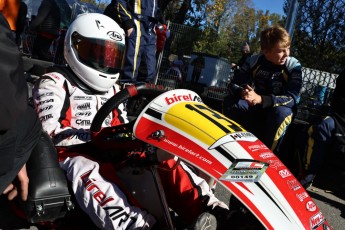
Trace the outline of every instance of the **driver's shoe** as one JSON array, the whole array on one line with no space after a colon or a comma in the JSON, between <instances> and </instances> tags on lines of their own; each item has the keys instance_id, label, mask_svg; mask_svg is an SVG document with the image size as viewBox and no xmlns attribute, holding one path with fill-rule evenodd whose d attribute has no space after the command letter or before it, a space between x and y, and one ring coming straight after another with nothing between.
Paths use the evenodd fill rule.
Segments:
<instances>
[{"instance_id":1,"label":"driver's shoe","mask_svg":"<svg viewBox=\"0 0 345 230\"><path fill-rule=\"evenodd\" d=\"M196 220L194 224L192 229L195 230L216 230L217 228L217 221L215 216L207 212L203 212L205 213L200 214Z\"/></svg>"},{"instance_id":2,"label":"driver's shoe","mask_svg":"<svg viewBox=\"0 0 345 230\"><path fill-rule=\"evenodd\" d=\"M245 213L241 211L237 210L230 210L217 206L211 210L210 213L216 218L217 222L217 230L232 230L230 229L237 230L262 230L264 229L257 219L250 213Z\"/></svg>"}]
</instances>

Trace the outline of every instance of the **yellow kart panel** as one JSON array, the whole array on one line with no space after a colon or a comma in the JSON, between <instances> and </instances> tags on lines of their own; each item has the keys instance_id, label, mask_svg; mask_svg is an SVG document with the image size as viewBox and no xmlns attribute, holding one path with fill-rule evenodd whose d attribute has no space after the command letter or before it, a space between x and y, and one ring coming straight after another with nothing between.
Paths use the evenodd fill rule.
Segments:
<instances>
[{"instance_id":1,"label":"yellow kart panel","mask_svg":"<svg viewBox=\"0 0 345 230\"><path fill-rule=\"evenodd\" d=\"M164 120L171 125L175 126L182 131L190 135L208 145L212 145L214 142L227 134L237 132L241 132L245 131L240 125L221 114L211 109L204 104L197 102L181 102L172 106L167 112L164 117ZM183 114L183 120L181 117Z\"/></svg>"}]
</instances>

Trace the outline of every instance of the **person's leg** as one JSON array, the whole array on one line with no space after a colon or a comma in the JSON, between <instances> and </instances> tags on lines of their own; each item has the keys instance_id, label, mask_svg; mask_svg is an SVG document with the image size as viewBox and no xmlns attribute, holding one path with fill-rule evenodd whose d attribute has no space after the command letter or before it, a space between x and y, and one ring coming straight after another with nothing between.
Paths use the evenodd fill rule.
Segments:
<instances>
[{"instance_id":1,"label":"person's leg","mask_svg":"<svg viewBox=\"0 0 345 230\"><path fill-rule=\"evenodd\" d=\"M218 206L224 209L228 209L227 205L216 198L208 184L204 179L196 175L186 164L182 162L175 168L177 161L171 159L162 162L161 166L167 170L160 170L160 174L166 196L169 205L185 222L189 224L195 221L200 214L206 211L210 211Z\"/></svg>"},{"instance_id":2,"label":"person's leg","mask_svg":"<svg viewBox=\"0 0 345 230\"><path fill-rule=\"evenodd\" d=\"M249 106L247 102L244 100L240 99L229 108L228 108L227 112L227 116L232 120L236 122L242 126L248 131L252 132L253 134L257 136L258 134L257 130L259 125L263 122L261 122L261 114L260 110L262 110L257 106Z\"/></svg>"},{"instance_id":3,"label":"person's leg","mask_svg":"<svg viewBox=\"0 0 345 230\"><path fill-rule=\"evenodd\" d=\"M283 106L279 106L267 109L265 113L266 115L264 122L265 126L264 134L262 138L263 143L273 151L277 150L282 139L286 131L288 126L291 124L293 112L292 112L291 108L290 108Z\"/></svg>"},{"instance_id":4,"label":"person's leg","mask_svg":"<svg viewBox=\"0 0 345 230\"><path fill-rule=\"evenodd\" d=\"M326 159L326 154L327 152L331 153L332 133L335 126L334 121L332 117L326 117L311 126L308 131L308 139L306 148L305 163L305 177L301 178L300 182L304 187L308 187L312 184L315 177L317 173L319 173Z\"/></svg>"},{"instance_id":5,"label":"person's leg","mask_svg":"<svg viewBox=\"0 0 345 230\"><path fill-rule=\"evenodd\" d=\"M26 111L23 115L18 121L15 127L8 131L5 136L1 136L0 160L6 162L7 168L0 168L0 188L1 194L6 187L14 180L17 175L19 171L28 160L33 148L35 147L39 139L42 129L41 124L38 118L37 114L32 107L28 106ZM14 153L13 155L9 155L8 152ZM5 158L4 156L11 156Z\"/></svg>"},{"instance_id":6,"label":"person's leg","mask_svg":"<svg viewBox=\"0 0 345 230\"><path fill-rule=\"evenodd\" d=\"M143 27L141 22L137 20L132 20L135 22L135 26L130 36L126 38L126 51L125 62L124 64L122 81L136 81L140 64L141 58L142 41L141 37L143 32Z\"/></svg>"},{"instance_id":7,"label":"person's leg","mask_svg":"<svg viewBox=\"0 0 345 230\"><path fill-rule=\"evenodd\" d=\"M327 152L327 148L331 146L332 140L332 133L335 127L333 118L328 116L315 124L309 128L308 133L309 136L307 145L306 164L306 169L308 173L315 174L319 171L324 161L326 152Z\"/></svg>"},{"instance_id":8,"label":"person's leg","mask_svg":"<svg viewBox=\"0 0 345 230\"><path fill-rule=\"evenodd\" d=\"M146 43L144 49L145 56L147 69L147 76L145 80L147 82L151 82L155 78L156 70L156 60L155 56L156 46L156 35L153 31L153 29L151 29L147 32L146 33L145 37Z\"/></svg>"},{"instance_id":9,"label":"person's leg","mask_svg":"<svg viewBox=\"0 0 345 230\"><path fill-rule=\"evenodd\" d=\"M80 156L67 158L62 162L60 162L60 166L66 171L67 178L72 184L72 188L79 205L83 211L87 213L97 227L104 229L149 229L154 225L155 221L154 217L147 212L137 207L130 205L125 195L124 194L115 183L105 180L103 176L100 175L100 167L98 163Z\"/></svg>"}]
</instances>

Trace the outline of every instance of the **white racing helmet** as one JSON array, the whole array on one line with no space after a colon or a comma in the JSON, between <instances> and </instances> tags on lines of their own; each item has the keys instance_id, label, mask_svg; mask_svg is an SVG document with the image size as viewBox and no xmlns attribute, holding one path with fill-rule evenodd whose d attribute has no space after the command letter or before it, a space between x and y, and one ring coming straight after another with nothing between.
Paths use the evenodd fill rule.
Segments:
<instances>
[{"instance_id":1,"label":"white racing helmet","mask_svg":"<svg viewBox=\"0 0 345 230\"><path fill-rule=\"evenodd\" d=\"M107 92L115 83L119 77L119 73L123 66L125 51L125 34L122 28L113 20L107 16L99 13L86 13L78 16L71 24L66 34L65 38L64 57L70 67L77 76L87 85L93 89L100 92Z\"/></svg>"}]
</instances>

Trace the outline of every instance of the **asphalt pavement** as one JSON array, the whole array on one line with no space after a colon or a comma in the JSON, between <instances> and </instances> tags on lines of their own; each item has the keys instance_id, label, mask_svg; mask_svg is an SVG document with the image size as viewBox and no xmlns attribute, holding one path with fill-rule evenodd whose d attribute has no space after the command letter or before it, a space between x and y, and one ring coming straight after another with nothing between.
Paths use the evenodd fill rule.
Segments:
<instances>
[{"instance_id":1,"label":"asphalt pavement","mask_svg":"<svg viewBox=\"0 0 345 230\"><path fill-rule=\"evenodd\" d=\"M335 190L328 184L335 184L336 179L337 179L336 175L331 175L328 173L324 173L323 176L316 177L316 178L312 186L307 189L308 192L320 209L323 214L326 218L331 226L336 230L340 230L345 229L345 197L334 192L331 190ZM0 196L0 229L6 230L19 229L23 230L27 229L34 230L40 229L15 216L8 205L4 196ZM219 184L216 187L215 194L218 198L228 204L231 194L226 190Z\"/></svg>"}]
</instances>

